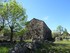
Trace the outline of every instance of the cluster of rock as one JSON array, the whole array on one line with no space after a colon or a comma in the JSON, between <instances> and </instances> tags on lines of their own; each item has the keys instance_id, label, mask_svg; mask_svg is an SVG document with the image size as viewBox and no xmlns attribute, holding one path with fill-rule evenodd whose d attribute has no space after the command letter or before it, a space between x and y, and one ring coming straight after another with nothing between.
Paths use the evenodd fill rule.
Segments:
<instances>
[{"instance_id":1,"label":"cluster of rock","mask_svg":"<svg viewBox=\"0 0 70 53\"><path fill-rule=\"evenodd\" d=\"M35 53L36 49L40 48L42 43L43 42L38 41L40 40L36 40L30 43L23 42L17 43L14 47L9 50L9 53Z\"/></svg>"},{"instance_id":2,"label":"cluster of rock","mask_svg":"<svg viewBox=\"0 0 70 53\"><path fill-rule=\"evenodd\" d=\"M8 41L4 40L2 41L0 41L0 46L11 45L16 43L16 41L10 42L12 41Z\"/></svg>"},{"instance_id":3,"label":"cluster of rock","mask_svg":"<svg viewBox=\"0 0 70 53\"><path fill-rule=\"evenodd\" d=\"M44 21L33 18L29 23L27 26L28 32L26 34L26 38L31 39L37 38L36 39L38 38L39 39L51 41L54 40L52 38L51 31L47 25L46 25Z\"/></svg>"},{"instance_id":4,"label":"cluster of rock","mask_svg":"<svg viewBox=\"0 0 70 53\"><path fill-rule=\"evenodd\" d=\"M37 53L39 52L35 52L39 49L40 49L40 52L43 53L47 53L47 51L49 49L47 49L43 47L44 43L46 43L45 47L46 45L50 46L48 45L52 43L53 42L46 41L42 41L38 39L36 39L31 42L23 42L17 43L14 47L9 50L9 53ZM48 52L49 53L51 51Z\"/></svg>"}]
</instances>

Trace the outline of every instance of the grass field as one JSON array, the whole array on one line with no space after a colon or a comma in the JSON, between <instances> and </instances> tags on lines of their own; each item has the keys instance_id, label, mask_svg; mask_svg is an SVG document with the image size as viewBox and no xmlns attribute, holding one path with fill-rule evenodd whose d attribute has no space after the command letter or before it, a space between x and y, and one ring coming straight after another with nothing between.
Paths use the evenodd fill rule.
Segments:
<instances>
[{"instance_id":1,"label":"grass field","mask_svg":"<svg viewBox=\"0 0 70 53\"><path fill-rule=\"evenodd\" d=\"M9 49L13 47L15 45L1 45L0 48L0 53L8 53Z\"/></svg>"},{"instance_id":2,"label":"grass field","mask_svg":"<svg viewBox=\"0 0 70 53\"><path fill-rule=\"evenodd\" d=\"M47 50L45 51L48 53L70 53L70 41L57 41L52 44L44 44L43 48ZM37 52L40 53L42 52ZM39 51L39 50L38 49L38 51Z\"/></svg>"},{"instance_id":3,"label":"grass field","mask_svg":"<svg viewBox=\"0 0 70 53\"><path fill-rule=\"evenodd\" d=\"M63 41L57 41L53 43L56 44L57 47L61 46L62 48L66 49L70 49L70 41L65 41L67 40Z\"/></svg>"},{"instance_id":4,"label":"grass field","mask_svg":"<svg viewBox=\"0 0 70 53\"><path fill-rule=\"evenodd\" d=\"M63 53L70 53L70 41L69 41L63 40L65 41L57 41L53 43L56 45L51 47L55 48L58 52L55 53L57 53L60 51Z\"/></svg>"},{"instance_id":5,"label":"grass field","mask_svg":"<svg viewBox=\"0 0 70 53\"><path fill-rule=\"evenodd\" d=\"M0 53L8 53L9 48L7 47L1 46L0 49Z\"/></svg>"},{"instance_id":6,"label":"grass field","mask_svg":"<svg viewBox=\"0 0 70 53\"><path fill-rule=\"evenodd\" d=\"M64 40L62 41L56 41L53 43L62 44L70 44L70 41Z\"/></svg>"}]
</instances>

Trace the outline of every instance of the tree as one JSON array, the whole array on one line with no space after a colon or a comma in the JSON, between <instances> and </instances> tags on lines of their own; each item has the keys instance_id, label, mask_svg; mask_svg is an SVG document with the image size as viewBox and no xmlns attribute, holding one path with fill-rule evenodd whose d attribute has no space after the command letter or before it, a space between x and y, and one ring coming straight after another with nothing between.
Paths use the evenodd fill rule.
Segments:
<instances>
[{"instance_id":1,"label":"tree","mask_svg":"<svg viewBox=\"0 0 70 53\"><path fill-rule=\"evenodd\" d=\"M54 38L59 37L61 40L62 38L63 28L60 24L59 26L57 26L56 30L54 30L52 34Z\"/></svg>"},{"instance_id":2,"label":"tree","mask_svg":"<svg viewBox=\"0 0 70 53\"><path fill-rule=\"evenodd\" d=\"M2 11L1 16L1 17L5 19L5 23L4 21L5 25L5 27L9 28L11 32L10 41L13 41L13 34L14 32L18 32L23 28L24 28L26 22L27 16L24 8L21 7L23 6L18 5L16 1L14 0L12 1L11 1L5 4ZM1 11L0 10L0 12L1 12Z\"/></svg>"},{"instance_id":3,"label":"tree","mask_svg":"<svg viewBox=\"0 0 70 53\"><path fill-rule=\"evenodd\" d=\"M3 4L2 0L0 0L0 32L4 27L4 19L5 18L1 17L2 10L3 8Z\"/></svg>"},{"instance_id":4,"label":"tree","mask_svg":"<svg viewBox=\"0 0 70 53\"><path fill-rule=\"evenodd\" d=\"M66 28L65 28L63 32L63 38L66 38L69 34Z\"/></svg>"},{"instance_id":5,"label":"tree","mask_svg":"<svg viewBox=\"0 0 70 53\"><path fill-rule=\"evenodd\" d=\"M4 7L3 6L3 2L4 1L0 0L0 8Z\"/></svg>"},{"instance_id":6,"label":"tree","mask_svg":"<svg viewBox=\"0 0 70 53\"><path fill-rule=\"evenodd\" d=\"M59 36L59 34L56 30L52 32L52 37L55 38Z\"/></svg>"},{"instance_id":7,"label":"tree","mask_svg":"<svg viewBox=\"0 0 70 53\"><path fill-rule=\"evenodd\" d=\"M60 24L57 28L58 29L56 29L60 36L61 36L61 35L63 32L63 28Z\"/></svg>"},{"instance_id":8,"label":"tree","mask_svg":"<svg viewBox=\"0 0 70 53\"><path fill-rule=\"evenodd\" d=\"M5 22L4 18L0 17L0 32L4 27L4 20Z\"/></svg>"}]
</instances>

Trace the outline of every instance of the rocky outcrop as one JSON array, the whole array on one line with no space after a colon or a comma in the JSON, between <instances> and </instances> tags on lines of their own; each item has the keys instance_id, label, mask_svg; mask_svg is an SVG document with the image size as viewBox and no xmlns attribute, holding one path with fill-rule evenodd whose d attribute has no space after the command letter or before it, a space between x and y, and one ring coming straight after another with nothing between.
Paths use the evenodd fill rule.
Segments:
<instances>
[{"instance_id":1,"label":"rocky outcrop","mask_svg":"<svg viewBox=\"0 0 70 53\"><path fill-rule=\"evenodd\" d=\"M44 21L33 18L29 23L27 26L28 32L26 34L26 38L31 39L39 39L52 41L52 38L51 31L47 25L46 25Z\"/></svg>"},{"instance_id":2,"label":"rocky outcrop","mask_svg":"<svg viewBox=\"0 0 70 53\"><path fill-rule=\"evenodd\" d=\"M35 42L27 43L23 42L21 43L17 43L14 47L9 50L9 53L35 53L37 51L35 50L41 48L41 42L40 42L36 40Z\"/></svg>"}]
</instances>

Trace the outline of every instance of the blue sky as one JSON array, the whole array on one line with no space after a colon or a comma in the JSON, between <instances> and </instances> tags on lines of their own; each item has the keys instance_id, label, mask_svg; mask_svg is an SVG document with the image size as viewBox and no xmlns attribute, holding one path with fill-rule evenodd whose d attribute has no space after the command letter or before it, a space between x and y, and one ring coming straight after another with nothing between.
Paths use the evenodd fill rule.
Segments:
<instances>
[{"instance_id":1,"label":"blue sky","mask_svg":"<svg viewBox=\"0 0 70 53\"><path fill-rule=\"evenodd\" d=\"M17 0L17 2L19 2L26 10L26 12L28 16L28 20L31 20L33 18L41 19L42 20L48 25L51 30L55 30L58 25L60 25L64 27L64 28L68 28L67 29L70 33L70 22L69 24L70 20L70 0Z\"/></svg>"}]
</instances>

